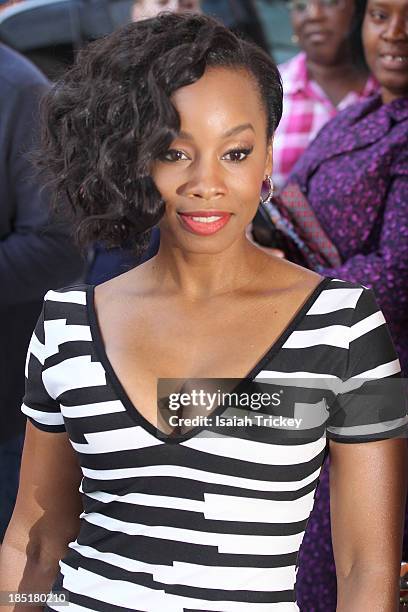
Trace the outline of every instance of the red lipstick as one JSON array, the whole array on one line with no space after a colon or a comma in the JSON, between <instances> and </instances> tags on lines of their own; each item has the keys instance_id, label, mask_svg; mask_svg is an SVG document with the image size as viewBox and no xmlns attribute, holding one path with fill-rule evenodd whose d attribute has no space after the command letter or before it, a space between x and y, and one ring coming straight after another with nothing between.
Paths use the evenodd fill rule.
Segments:
<instances>
[{"instance_id":1,"label":"red lipstick","mask_svg":"<svg viewBox=\"0 0 408 612\"><path fill-rule=\"evenodd\" d=\"M228 222L231 216L231 213L215 210L198 210L200 211L178 212L177 214L184 228L193 233L204 236L214 234L223 228Z\"/></svg>"}]
</instances>

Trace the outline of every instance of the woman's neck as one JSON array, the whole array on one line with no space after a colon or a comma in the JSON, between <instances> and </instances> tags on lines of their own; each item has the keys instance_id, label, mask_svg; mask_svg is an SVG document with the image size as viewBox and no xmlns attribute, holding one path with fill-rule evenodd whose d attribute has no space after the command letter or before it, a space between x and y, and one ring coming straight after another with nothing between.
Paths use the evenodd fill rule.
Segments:
<instances>
[{"instance_id":1,"label":"woman's neck","mask_svg":"<svg viewBox=\"0 0 408 612\"><path fill-rule=\"evenodd\" d=\"M407 98L408 96L408 91L396 92L395 92L383 87L382 86L380 90L381 92L381 97L383 104L387 104L392 102L401 98Z\"/></svg>"},{"instance_id":2,"label":"woman's neck","mask_svg":"<svg viewBox=\"0 0 408 612\"><path fill-rule=\"evenodd\" d=\"M159 252L154 258L144 264L146 268L146 273L153 287L160 287L161 292L176 292L191 301L205 300L239 290L250 285L258 273L262 271L271 258L255 247L254 247L243 237L241 244L235 244L221 253L186 253L167 245L165 240L161 240Z\"/></svg>"},{"instance_id":3,"label":"woman's neck","mask_svg":"<svg viewBox=\"0 0 408 612\"><path fill-rule=\"evenodd\" d=\"M331 65L324 65L308 60L307 63L308 74L310 79L318 83L332 103L337 106L350 91L362 92L366 83L368 77L368 73L364 67L357 66L348 60Z\"/></svg>"}]
</instances>

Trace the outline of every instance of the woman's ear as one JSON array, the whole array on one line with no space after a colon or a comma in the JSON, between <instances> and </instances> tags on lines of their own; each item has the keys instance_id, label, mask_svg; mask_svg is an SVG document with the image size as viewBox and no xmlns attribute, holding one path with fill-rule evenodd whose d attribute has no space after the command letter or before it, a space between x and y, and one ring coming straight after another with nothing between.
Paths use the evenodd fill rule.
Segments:
<instances>
[{"instance_id":1,"label":"woman's ear","mask_svg":"<svg viewBox=\"0 0 408 612\"><path fill-rule=\"evenodd\" d=\"M272 176L273 164L273 136L268 143L267 150L265 166L265 176Z\"/></svg>"}]
</instances>

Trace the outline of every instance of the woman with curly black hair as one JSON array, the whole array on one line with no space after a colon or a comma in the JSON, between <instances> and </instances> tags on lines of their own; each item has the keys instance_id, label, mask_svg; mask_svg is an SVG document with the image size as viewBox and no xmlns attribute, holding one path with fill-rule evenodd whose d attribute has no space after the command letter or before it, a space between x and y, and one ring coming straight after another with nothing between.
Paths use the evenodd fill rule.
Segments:
<instances>
[{"instance_id":1,"label":"woman with curly black hair","mask_svg":"<svg viewBox=\"0 0 408 612\"><path fill-rule=\"evenodd\" d=\"M397 392L399 365L385 322L371 292L361 285L324 277L260 250L246 239L245 229L257 211L263 181L271 189L272 137L281 115L282 88L276 67L265 53L207 17L166 15L128 26L87 48L46 100L43 166L52 174L54 194L67 196L82 244L99 239L113 246L132 240L136 250L142 250L155 223L161 227L159 254L144 264L97 287L81 285L48 292L27 354L27 385L22 409L28 418L19 495L2 550L0 591L19 592L20 601L37 601L49 611L69 596L71 611L298 611L295 593L297 559L325 455L331 455L333 537L338 581L338 612L396 609L405 480L405 408ZM383 587L372 602L380 577ZM31 600L24 593L44 594ZM10 611L17 596L10 593Z\"/></svg>"}]
</instances>

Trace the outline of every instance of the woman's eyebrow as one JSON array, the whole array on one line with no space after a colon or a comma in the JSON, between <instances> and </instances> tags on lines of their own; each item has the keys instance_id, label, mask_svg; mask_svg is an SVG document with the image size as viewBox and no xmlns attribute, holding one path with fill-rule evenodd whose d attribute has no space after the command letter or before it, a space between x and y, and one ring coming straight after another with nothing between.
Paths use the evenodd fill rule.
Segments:
<instances>
[{"instance_id":1,"label":"woman's eyebrow","mask_svg":"<svg viewBox=\"0 0 408 612\"><path fill-rule=\"evenodd\" d=\"M391 3L386 0L371 0L370 4L370 8L382 8L386 9L389 8L390 4Z\"/></svg>"},{"instance_id":2,"label":"woman's eyebrow","mask_svg":"<svg viewBox=\"0 0 408 612\"><path fill-rule=\"evenodd\" d=\"M251 129L254 133L255 131L253 125L250 123L245 123L247 124L242 124L234 127L226 131L222 136L222 138L226 138L237 134L238 133L247 129ZM188 132L182 131L179 132L179 137L184 139L187 140L194 140L193 136Z\"/></svg>"},{"instance_id":3,"label":"woman's eyebrow","mask_svg":"<svg viewBox=\"0 0 408 612\"><path fill-rule=\"evenodd\" d=\"M254 133L255 131L253 125L250 123L245 123L247 124L242 124L232 128L223 134L223 137L229 137L237 134L238 133L247 129L251 129Z\"/></svg>"}]
</instances>

